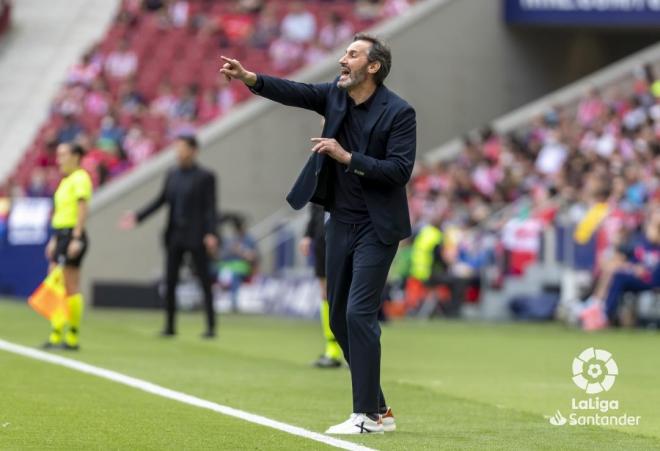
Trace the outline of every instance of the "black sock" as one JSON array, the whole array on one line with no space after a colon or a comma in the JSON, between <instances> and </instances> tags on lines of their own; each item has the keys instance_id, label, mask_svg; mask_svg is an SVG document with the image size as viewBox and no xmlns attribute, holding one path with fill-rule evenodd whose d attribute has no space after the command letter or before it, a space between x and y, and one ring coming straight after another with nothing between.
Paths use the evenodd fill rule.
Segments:
<instances>
[{"instance_id":1,"label":"black sock","mask_svg":"<svg viewBox=\"0 0 660 451\"><path fill-rule=\"evenodd\" d=\"M368 413L366 414L368 418L374 421L378 421L380 419L380 415L377 413Z\"/></svg>"},{"instance_id":2,"label":"black sock","mask_svg":"<svg viewBox=\"0 0 660 451\"><path fill-rule=\"evenodd\" d=\"M388 408L386 407L388 406L383 406L379 408L379 412L380 414L384 414L387 413Z\"/></svg>"}]
</instances>

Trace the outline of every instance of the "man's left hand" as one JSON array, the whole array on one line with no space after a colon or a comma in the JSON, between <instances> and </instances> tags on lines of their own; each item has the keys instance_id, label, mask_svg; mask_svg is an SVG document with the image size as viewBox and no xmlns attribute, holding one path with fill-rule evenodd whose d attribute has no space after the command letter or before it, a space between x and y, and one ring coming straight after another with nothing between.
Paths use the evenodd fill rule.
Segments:
<instances>
[{"instance_id":1,"label":"man's left hand","mask_svg":"<svg viewBox=\"0 0 660 451\"><path fill-rule=\"evenodd\" d=\"M312 138L311 141L315 143L315 144L311 151L321 154L325 154L339 162L345 165L349 165L351 158L351 153L347 151L333 138Z\"/></svg>"}]
</instances>

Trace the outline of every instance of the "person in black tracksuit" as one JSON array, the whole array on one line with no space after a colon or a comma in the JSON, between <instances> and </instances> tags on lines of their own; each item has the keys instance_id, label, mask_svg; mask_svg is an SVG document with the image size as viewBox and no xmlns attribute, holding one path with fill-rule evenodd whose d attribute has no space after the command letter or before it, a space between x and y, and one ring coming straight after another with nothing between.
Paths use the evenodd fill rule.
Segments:
<instances>
[{"instance_id":1,"label":"person in black tracksuit","mask_svg":"<svg viewBox=\"0 0 660 451\"><path fill-rule=\"evenodd\" d=\"M178 165L168 173L162 190L155 199L136 213L127 212L122 219L122 228L130 229L150 216L166 203L169 207L168 221L164 238L167 256L165 277L166 281L166 323L161 335L173 337L176 333L175 315L176 311L176 288L179 278L179 272L185 254L190 255L203 290L206 319L206 330L202 336L206 338L213 338L215 334L215 313L213 307L212 282L209 257L216 254L218 245L217 230L216 180L213 173L199 166L196 161L198 146L196 139L191 136L182 136L175 141Z\"/></svg>"}]
</instances>

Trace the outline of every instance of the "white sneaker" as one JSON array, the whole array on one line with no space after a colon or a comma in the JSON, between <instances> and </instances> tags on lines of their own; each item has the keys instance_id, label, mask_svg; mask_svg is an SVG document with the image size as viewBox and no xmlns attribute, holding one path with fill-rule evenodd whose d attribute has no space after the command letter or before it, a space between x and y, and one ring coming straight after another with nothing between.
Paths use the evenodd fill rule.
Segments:
<instances>
[{"instance_id":1,"label":"white sneaker","mask_svg":"<svg viewBox=\"0 0 660 451\"><path fill-rule=\"evenodd\" d=\"M324 433L329 434L353 434L376 433L381 434L384 432L383 425L380 419L376 421L371 419L365 414L352 413L347 421L331 427Z\"/></svg>"},{"instance_id":2,"label":"white sneaker","mask_svg":"<svg viewBox=\"0 0 660 451\"><path fill-rule=\"evenodd\" d=\"M381 420L383 427L384 432L392 432L396 430L395 418L390 407L388 407L386 413L381 415Z\"/></svg>"}]
</instances>

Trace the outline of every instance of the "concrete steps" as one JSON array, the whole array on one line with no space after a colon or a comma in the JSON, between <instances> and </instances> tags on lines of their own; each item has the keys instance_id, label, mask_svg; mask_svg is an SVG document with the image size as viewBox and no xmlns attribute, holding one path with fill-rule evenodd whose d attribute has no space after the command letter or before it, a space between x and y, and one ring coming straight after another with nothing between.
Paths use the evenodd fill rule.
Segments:
<instances>
[{"instance_id":1,"label":"concrete steps","mask_svg":"<svg viewBox=\"0 0 660 451\"><path fill-rule=\"evenodd\" d=\"M69 67L76 62L89 47L104 34L119 4L119 0L21 0L14 3L12 25L0 49L0 156L0 182L6 178L20 159L48 113L50 105Z\"/></svg>"}]
</instances>

